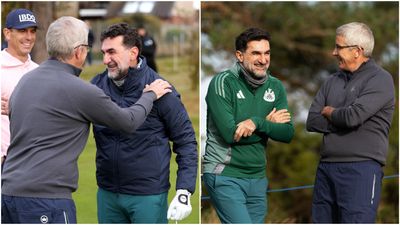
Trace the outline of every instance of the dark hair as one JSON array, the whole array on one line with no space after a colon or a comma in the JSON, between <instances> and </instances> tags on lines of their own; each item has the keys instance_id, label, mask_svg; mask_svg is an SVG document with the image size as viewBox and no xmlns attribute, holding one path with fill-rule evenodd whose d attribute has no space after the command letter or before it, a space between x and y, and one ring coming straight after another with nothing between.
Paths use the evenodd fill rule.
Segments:
<instances>
[{"instance_id":1,"label":"dark hair","mask_svg":"<svg viewBox=\"0 0 400 225\"><path fill-rule=\"evenodd\" d=\"M236 37L235 46L237 51L239 51L244 52L247 48L247 46L248 42L253 41L266 40L270 41L270 34L266 31L262 30L258 28L249 28Z\"/></svg>"},{"instance_id":2,"label":"dark hair","mask_svg":"<svg viewBox=\"0 0 400 225\"><path fill-rule=\"evenodd\" d=\"M142 48L141 39L136 29L130 28L128 24L126 23L119 23L110 26L104 31L101 34L101 35L100 39L102 43L106 38L114 38L118 36L123 36L123 45L126 47L131 48L136 46L139 50L139 55L140 55Z\"/></svg>"}]
</instances>

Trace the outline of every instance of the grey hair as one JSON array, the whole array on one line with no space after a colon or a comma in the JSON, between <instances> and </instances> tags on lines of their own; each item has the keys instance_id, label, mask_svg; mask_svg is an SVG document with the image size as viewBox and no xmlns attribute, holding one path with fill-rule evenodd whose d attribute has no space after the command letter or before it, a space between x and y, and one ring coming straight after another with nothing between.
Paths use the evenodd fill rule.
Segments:
<instances>
[{"instance_id":1,"label":"grey hair","mask_svg":"<svg viewBox=\"0 0 400 225\"><path fill-rule=\"evenodd\" d=\"M73 17L68 16L64 16L51 23L48 29L46 36L46 44L47 50L49 55L58 59L66 60L71 58L74 50L76 47L82 44L88 44L88 28L86 24L82 21Z\"/></svg>"},{"instance_id":2,"label":"grey hair","mask_svg":"<svg viewBox=\"0 0 400 225\"><path fill-rule=\"evenodd\" d=\"M362 23L357 22L353 22L351 23L345 24L341 26L336 29L336 35L344 37L347 46L348 45L357 45L362 48L363 48L364 56L369 57L371 56L373 51L374 45L374 37L372 32L370 28L366 25Z\"/></svg>"}]
</instances>

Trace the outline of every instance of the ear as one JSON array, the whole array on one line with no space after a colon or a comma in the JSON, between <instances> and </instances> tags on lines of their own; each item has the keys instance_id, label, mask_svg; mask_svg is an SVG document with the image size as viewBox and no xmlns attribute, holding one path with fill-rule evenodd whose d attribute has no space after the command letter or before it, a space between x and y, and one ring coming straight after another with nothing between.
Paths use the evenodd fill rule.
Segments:
<instances>
[{"instance_id":1,"label":"ear","mask_svg":"<svg viewBox=\"0 0 400 225\"><path fill-rule=\"evenodd\" d=\"M7 28L4 28L3 30L3 34L7 42L10 40L10 36L11 30Z\"/></svg>"},{"instance_id":2,"label":"ear","mask_svg":"<svg viewBox=\"0 0 400 225\"><path fill-rule=\"evenodd\" d=\"M135 46L130 49L130 53L131 59L132 59L136 60L139 54L139 49Z\"/></svg>"},{"instance_id":3,"label":"ear","mask_svg":"<svg viewBox=\"0 0 400 225\"><path fill-rule=\"evenodd\" d=\"M74 52L74 57L75 59L79 59L80 58L80 54L82 54L82 50L81 47L80 47L76 48L76 50Z\"/></svg>"},{"instance_id":4,"label":"ear","mask_svg":"<svg viewBox=\"0 0 400 225\"><path fill-rule=\"evenodd\" d=\"M240 51L238 49L235 53L236 57L237 58L239 62L243 62L243 57L244 59L243 53Z\"/></svg>"},{"instance_id":5,"label":"ear","mask_svg":"<svg viewBox=\"0 0 400 225\"><path fill-rule=\"evenodd\" d=\"M357 51L355 53L355 58L359 58L360 54L360 52L358 48Z\"/></svg>"}]
</instances>

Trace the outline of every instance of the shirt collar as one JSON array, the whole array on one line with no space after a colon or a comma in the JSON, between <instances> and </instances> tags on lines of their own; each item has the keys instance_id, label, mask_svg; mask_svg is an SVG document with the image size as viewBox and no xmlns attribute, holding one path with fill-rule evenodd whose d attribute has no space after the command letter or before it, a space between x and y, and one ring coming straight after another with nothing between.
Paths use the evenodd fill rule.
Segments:
<instances>
[{"instance_id":1,"label":"shirt collar","mask_svg":"<svg viewBox=\"0 0 400 225\"><path fill-rule=\"evenodd\" d=\"M136 67L137 69L141 69L140 68L143 62L142 58L139 57L139 61Z\"/></svg>"},{"instance_id":2,"label":"shirt collar","mask_svg":"<svg viewBox=\"0 0 400 225\"><path fill-rule=\"evenodd\" d=\"M7 53L6 49L5 49L1 51L1 66L4 67L14 67L18 66L27 65L33 62L31 59L31 57L28 53L28 59L24 62L21 61L17 58L13 56L8 52Z\"/></svg>"}]
</instances>

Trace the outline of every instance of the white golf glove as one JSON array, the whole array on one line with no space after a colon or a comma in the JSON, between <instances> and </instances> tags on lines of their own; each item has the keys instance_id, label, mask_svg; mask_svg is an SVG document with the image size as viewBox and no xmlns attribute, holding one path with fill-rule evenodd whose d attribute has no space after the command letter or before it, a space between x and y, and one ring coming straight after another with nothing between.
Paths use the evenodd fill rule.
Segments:
<instances>
[{"instance_id":1,"label":"white golf glove","mask_svg":"<svg viewBox=\"0 0 400 225\"><path fill-rule=\"evenodd\" d=\"M177 220L175 221L181 220L185 218L191 213L192 209L190 202L191 193L187 190L183 189L178 189L174 198L171 202L167 213L167 218L170 220Z\"/></svg>"}]
</instances>

